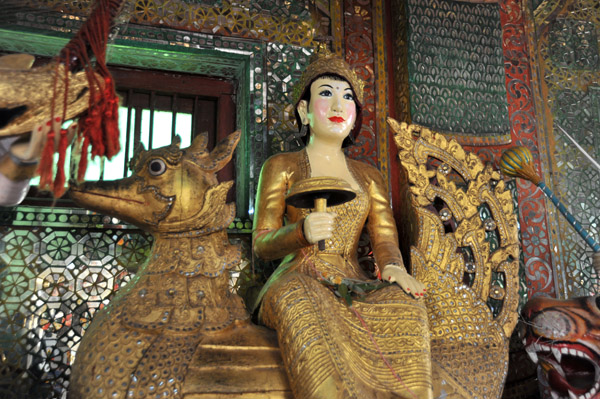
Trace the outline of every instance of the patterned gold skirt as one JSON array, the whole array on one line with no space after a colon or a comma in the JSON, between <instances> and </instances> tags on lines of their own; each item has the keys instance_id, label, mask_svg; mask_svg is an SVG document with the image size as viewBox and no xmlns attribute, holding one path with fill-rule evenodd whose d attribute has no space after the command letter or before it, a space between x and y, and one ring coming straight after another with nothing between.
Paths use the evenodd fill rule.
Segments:
<instances>
[{"instance_id":1,"label":"patterned gold skirt","mask_svg":"<svg viewBox=\"0 0 600 399\"><path fill-rule=\"evenodd\" d=\"M297 271L291 271L277 279L269 288L263 299L261 316L264 323L277 331L280 346L292 389L296 398L395 398L426 399L432 397L431 365L427 316L424 304L406 294L395 284L370 293L360 301L354 301L351 308L331 290L312 277Z\"/></svg>"}]
</instances>

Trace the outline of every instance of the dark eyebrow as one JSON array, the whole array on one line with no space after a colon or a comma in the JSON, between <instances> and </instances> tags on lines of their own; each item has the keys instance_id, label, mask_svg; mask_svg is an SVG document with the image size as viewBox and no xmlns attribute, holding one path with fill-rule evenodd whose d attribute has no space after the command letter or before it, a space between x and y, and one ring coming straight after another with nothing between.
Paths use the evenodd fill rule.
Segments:
<instances>
[{"instance_id":1,"label":"dark eyebrow","mask_svg":"<svg viewBox=\"0 0 600 399\"><path fill-rule=\"evenodd\" d=\"M333 89L333 86L332 86L328 84L321 84L319 87L319 88L324 87L328 87L332 89ZM345 91L348 90L352 91L352 89L350 86L344 89Z\"/></svg>"}]
</instances>

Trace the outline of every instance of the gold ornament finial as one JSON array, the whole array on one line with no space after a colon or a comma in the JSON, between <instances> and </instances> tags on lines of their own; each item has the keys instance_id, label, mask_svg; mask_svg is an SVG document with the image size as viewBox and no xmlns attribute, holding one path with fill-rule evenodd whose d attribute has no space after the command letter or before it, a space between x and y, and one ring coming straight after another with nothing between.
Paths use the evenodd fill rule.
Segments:
<instances>
[{"instance_id":1,"label":"gold ornament finial","mask_svg":"<svg viewBox=\"0 0 600 399\"><path fill-rule=\"evenodd\" d=\"M533 162L533 157L529 149L523 146L517 146L508 149L504 152L500 160L500 168L504 175L515 177L519 177L530 181L537 185L541 182L541 178L536 171Z\"/></svg>"},{"instance_id":2,"label":"gold ornament finial","mask_svg":"<svg viewBox=\"0 0 600 399\"><path fill-rule=\"evenodd\" d=\"M326 42L320 42L317 46L314 53L311 55L310 59L310 63L311 63L315 62L318 58L323 57L331 57L333 54L329 49Z\"/></svg>"}]
</instances>

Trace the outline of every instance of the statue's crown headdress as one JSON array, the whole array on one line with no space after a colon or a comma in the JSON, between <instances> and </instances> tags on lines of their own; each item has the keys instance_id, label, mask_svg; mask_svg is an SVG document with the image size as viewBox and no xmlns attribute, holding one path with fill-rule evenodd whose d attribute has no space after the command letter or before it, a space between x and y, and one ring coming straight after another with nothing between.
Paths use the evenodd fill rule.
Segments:
<instances>
[{"instance_id":1,"label":"statue's crown headdress","mask_svg":"<svg viewBox=\"0 0 600 399\"><path fill-rule=\"evenodd\" d=\"M313 81L320 76L329 74L333 75L337 75L347 80L355 94L355 100L361 105L363 104L364 90L365 83L342 57L332 52L327 48L326 44L322 43L311 56L309 65L307 66L300 79L294 87L292 95L292 102L296 106L305 92Z\"/></svg>"}]
</instances>

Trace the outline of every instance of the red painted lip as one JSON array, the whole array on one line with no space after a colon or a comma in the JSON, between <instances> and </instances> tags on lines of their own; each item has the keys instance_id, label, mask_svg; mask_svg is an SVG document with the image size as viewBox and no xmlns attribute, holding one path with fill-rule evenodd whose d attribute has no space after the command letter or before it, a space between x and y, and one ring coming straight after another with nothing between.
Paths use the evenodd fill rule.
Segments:
<instances>
[{"instance_id":1,"label":"red painted lip","mask_svg":"<svg viewBox=\"0 0 600 399\"><path fill-rule=\"evenodd\" d=\"M332 116L334 117L330 117L329 120L336 123L341 123L345 121L345 119L341 117L337 116Z\"/></svg>"}]
</instances>

